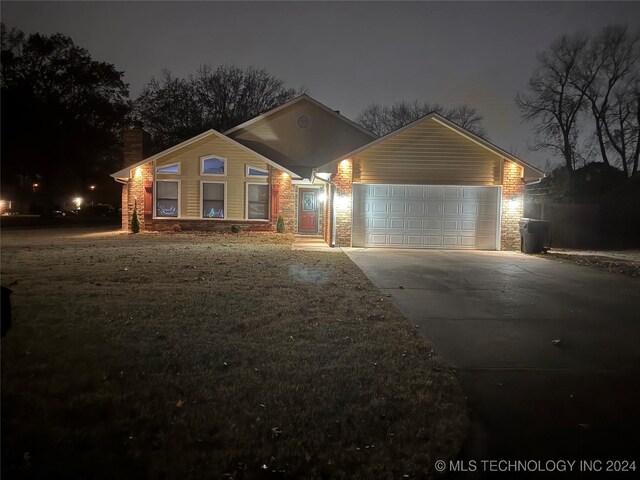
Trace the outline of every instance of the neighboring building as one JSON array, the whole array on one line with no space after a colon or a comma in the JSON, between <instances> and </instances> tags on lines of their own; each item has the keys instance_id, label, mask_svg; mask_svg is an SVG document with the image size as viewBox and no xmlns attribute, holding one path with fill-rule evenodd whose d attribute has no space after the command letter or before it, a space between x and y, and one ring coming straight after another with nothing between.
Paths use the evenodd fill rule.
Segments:
<instances>
[{"instance_id":1,"label":"neighboring building","mask_svg":"<svg viewBox=\"0 0 640 480\"><path fill-rule=\"evenodd\" d=\"M223 133L210 130L148 158L144 158L144 133L139 125L125 132L125 161L129 166L111 175L122 184L122 226L128 230L135 199L142 230L168 230L177 224L184 230L221 230L237 224L253 230L274 230L278 215L282 214L288 232L322 236L328 244L336 246L486 249L519 249L518 221L523 213L524 180L536 180L544 176L541 171L436 114L430 114L382 138L377 138L358 125L306 95L302 96Z\"/></svg>"}]
</instances>

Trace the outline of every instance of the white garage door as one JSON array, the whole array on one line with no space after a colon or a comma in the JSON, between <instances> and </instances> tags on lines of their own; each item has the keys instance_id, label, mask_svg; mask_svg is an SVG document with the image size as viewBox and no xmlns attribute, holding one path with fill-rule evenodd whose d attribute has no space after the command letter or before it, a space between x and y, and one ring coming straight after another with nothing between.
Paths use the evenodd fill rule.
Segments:
<instances>
[{"instance_id":1,"label":"white garage door","mask_svg":"<svg viewBox=\"0 0 640 480\"><path fill-rule=\"evenodd\" d=\"M370 185L354 184L353 201L353 246L370 247L466 249L497 250L497 238L500 200L500 187L418 185Z\"/></svg>"}]
</instances>

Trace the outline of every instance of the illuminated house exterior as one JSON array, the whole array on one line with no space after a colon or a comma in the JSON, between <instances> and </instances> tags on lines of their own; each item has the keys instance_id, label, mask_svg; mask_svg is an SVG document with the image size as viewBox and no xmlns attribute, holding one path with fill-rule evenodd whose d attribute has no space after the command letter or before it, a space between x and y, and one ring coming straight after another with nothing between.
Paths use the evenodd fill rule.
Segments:
<instances>
[{"instance_id":1,"label":"illuminated house exterior","mask_svg":"<svg viewBox=\"0 0 640 480\"><path fill-rule=\"evenodd\" d=\"M253 230L275 230L277 217L283 215L287 232L322 236L328 244L337 246L500 250L519 248L518 221L522 215L525 180L537 180L543 176L542 172L436 114L430 114L386 136L378 138L343 116L304 94L289 102L223 133L210 130L155 155L144 158L144 133L139 125L125 132L125 163L129 166L111 175L122 185L122 227L128 230L135 202L142 231L170 230L179 224L181 230L227 230L234 224Z\"/></svg>"}]
</instances>

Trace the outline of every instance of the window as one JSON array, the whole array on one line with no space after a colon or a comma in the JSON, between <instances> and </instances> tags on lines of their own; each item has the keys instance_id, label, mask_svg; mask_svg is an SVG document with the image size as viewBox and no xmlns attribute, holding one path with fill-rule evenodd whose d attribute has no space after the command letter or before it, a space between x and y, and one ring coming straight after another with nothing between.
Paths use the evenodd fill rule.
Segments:
<instances>
[{"instance_id":1,"label":"window","mask_svg":"<svg viewBox=\"0 0 640 480\"><path fill-rule=\"evenodd\" d=\"M157 173L178 174L180 173L180 167L179 163L175 163L169 165L159 166L155 169Z\"/></svg>"},{"instance_id":2,"label":"window","mask_svg":"<svg viewBox=\"0 0 640 480\"><path fill-rule=\"evenodd\" d=\"M226 217L224 212L225 206L225 183L202 182L202 198L203 218L218 218L222 219Z\"/></svg>"},{"instance_id":3,"label":"window","mask_svg":"<svg viewBox=\"0 0 640 480\"><path fill-rule=\"evenodd\" d=\"M204 175L226 175L226 160L222 158L213 156L203 157L201 160L201 173Z\"/></svg>"},{"instance_id":4,"label":"window","mask_svg":"<svg viewBox=\"0 0 640 480\"><path fill-rule=\"evenodd\" d=\"M247 219L262 219L267 220L268 216L269 184L247 184Z\"/></svg>"},{"instance_id":5,"label":"window","mask_svg":"<svg viewBox=\"0 0 640 480\"><path fill-rule=\"evenodd\" d=\"M268 171L265 169L260 168L248 165L247 166L246 176L249 177L268 177Z\"/></svg>"},{"instance_id":6,"label":"window","mask_svg":"<svg viewBox=\"0 0 640 480\"><path fill-rule=\"evenodd\" d=\"M178 217L179 205L179 182L175 181L156 181L156 217Z\"/></svg>"}]
</instances>

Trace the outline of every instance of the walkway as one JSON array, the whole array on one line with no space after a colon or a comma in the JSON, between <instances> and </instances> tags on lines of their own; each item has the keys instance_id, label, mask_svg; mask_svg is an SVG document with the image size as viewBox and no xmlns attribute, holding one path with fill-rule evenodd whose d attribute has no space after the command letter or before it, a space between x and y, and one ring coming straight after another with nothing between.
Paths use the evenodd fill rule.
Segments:
<instances>
[{"instance_id":1,"label":"walkway","mask_svg":"<svg viewBox=\"0 0 640 480\"><path fill-rule=\"evenodd\" d=\"M325 243L324 239L320 236L296 235L294 243L292 245L292 250L316 251L325 252L331 252L335 253L340 252L340 248L332 248Z\"/></svg>"}]
</instances>

